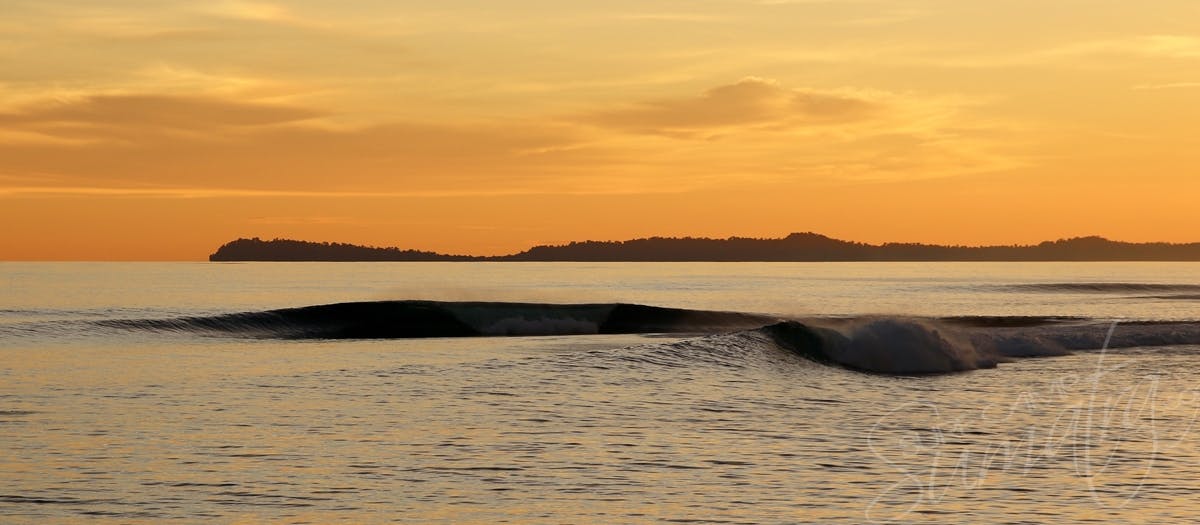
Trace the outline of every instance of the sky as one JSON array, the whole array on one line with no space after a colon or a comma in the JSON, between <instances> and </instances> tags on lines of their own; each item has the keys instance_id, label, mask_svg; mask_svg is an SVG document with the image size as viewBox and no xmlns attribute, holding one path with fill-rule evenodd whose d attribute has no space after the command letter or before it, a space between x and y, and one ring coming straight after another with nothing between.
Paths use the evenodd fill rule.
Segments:
<instances>
[{"instance_id":1,"label":"sky","mask_svg":"<svg viewBox=\"0 0 1200 525\"><path fill-rule=\"evenodd\" d=\"M512 253L533 245L655 236L776 237L807 230L856 241L1010 245L1094 234L1127 241L1200 242L1200 2L1190 0L755 0L258 1L0 0L0 239L0 260L202 260L223 243L242 236L342 242L482 255Z\"/></svg>"}]
</instances>

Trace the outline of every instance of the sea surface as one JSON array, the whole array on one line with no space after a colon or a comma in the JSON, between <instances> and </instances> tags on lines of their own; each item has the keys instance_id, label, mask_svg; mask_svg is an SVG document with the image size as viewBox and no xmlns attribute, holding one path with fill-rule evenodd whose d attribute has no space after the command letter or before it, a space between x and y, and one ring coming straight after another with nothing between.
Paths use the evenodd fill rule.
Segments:
<instances>
[{"instance_id":1,"label":"sea surface","mask_svg":"<svg viewBox=\"0 0 1200 525\"><path fill-rule=\"evenodd\" d=\"M1182 523L1200 516L1200 263L476 263L0 263L0 523Z\"/></svg>"}]
</instances>

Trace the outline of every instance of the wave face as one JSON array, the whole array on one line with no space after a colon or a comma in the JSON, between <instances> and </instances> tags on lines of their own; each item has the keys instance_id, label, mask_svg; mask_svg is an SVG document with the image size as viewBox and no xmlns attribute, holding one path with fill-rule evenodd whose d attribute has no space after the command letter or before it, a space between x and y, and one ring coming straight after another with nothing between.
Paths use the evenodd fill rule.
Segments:
<instances>
[{"instance_id":1,"label":"wave face","mask_svg":"<svg viewBox=\"0 0 1200 525\"><path fill-rule=\"evenodd\" d=\"M960 334L954 334L927 321L908 319L882 318L857 321L839 328L814 327L795 322L785 322L762 328L779 345L812 360L856 370L874 373L903 375L945 373L995 367L1000 360L998 354L982 349Z\"/></svg>"},{"instance_id":2,"label":"wave face","mask_svg":"<svg viewBox=\"0 0 1200 525\"><path fill-rule=\"evenodd\" d=\"M244 337L298 339L378 339L401 338L663 333L708 333L753 328L779 320L772 317L752 314L680 309L628 304L555 304L476 302L398 301L345 303L201 317L98 321L103 326L125 329L209 333Z\"/></svg>"}]
</instances>

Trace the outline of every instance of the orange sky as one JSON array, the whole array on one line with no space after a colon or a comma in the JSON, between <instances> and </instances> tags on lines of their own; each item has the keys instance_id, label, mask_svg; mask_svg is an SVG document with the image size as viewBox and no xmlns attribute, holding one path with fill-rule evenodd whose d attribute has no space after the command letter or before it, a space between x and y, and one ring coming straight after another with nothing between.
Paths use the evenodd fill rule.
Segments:
<instances>
[{"instance_id":1,"label":"orange sky","mask_svg":"<svg viewBox=\"0 0 1200 525\"><path fill-rule=\"evenodd\" d=\"M0 260L200 260L232 238L255 236L337 241L475 254L511 253L535 244L659 235L780 236L799 230L870 242L1021 243L1092 234L1125 240L1200 241L1200 164L1200 3L1190 0L1099 2L1092 0L654 0L589 2L508 1L268 2L31 1L9 0L0 27Z\"/></svg>"}]
</instances>

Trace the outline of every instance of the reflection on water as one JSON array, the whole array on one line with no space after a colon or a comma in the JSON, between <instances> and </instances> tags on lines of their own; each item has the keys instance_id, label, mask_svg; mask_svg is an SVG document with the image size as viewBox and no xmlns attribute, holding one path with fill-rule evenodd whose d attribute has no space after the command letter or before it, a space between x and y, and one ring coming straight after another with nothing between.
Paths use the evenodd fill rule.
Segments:
<instances>
[{"instance_id":1,"label":"reflection on water","mask_svg":"<svg viewBox=\"0 0 1200 525\"><path fill-rule=\"evenodd\" d=\"M1198 406L1189 371L1197 365L1196 348L1083 355L1023 361L960 375L905 378L865 375L780 356L751 356L743 362L690 355L704 347L643 340L641 346L606 351L599 336L580 349L564 349L560 340L530 341L498 358L478 359L457 342L345 342L293 348L275 343L230 348L193 344L127 356L79 385L72 380L7 383L0 415L0 437L8 448L2 466L7 487L0 503L6 522L60 521L79 516L106 516L123 523L169 519L294 521L537 522L692 520L719 522L841 521L846 522L1004 522L1017 513L1048 521L1139 519L1183 520L1196 513L1189 496L1200 489L1200 464L1192 428ZM8 376L26 377L43 364L31 359L30 370L10 366ZM175 377L171 352L187 370ZM420 344L443 359L421 358Z\"/></svg>"},{"instance_id":2,"label":"reflection on water","mask_svg":"<svg viewBox=\"0 0 1200 525\"><path fill-rule=\"evenodd\" d=\"M1198 319L1197 303L1123 286L1060 286L1053 283L1142 283L1185 287L1200 267L1194 265L829 265L0 265L0 523L290 522L317 523L841 522L858 523L1183 522L1200 512L1193 498L1200 486L1195 370L1200 364L1200 346L1137 348L1007 362L997 368L951 375L904 377L863 374L821 365L774 347L741 344L753 339L605 336L355 341L258 340L98 329L96 319L156 318L388 298L391 290L480 286L498 295L471 299L531 300L540 292L588 301L624 301L693 308L829 315L899 312L920 315L1018 315Z\"/></svg>"}]
</instances>

